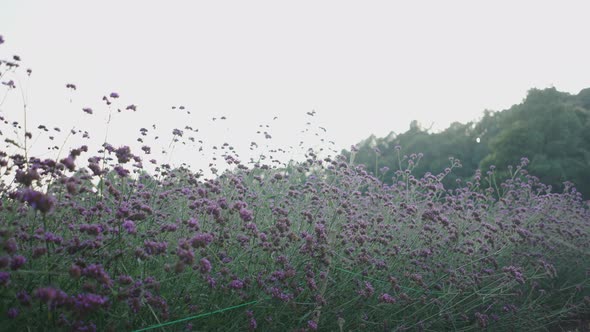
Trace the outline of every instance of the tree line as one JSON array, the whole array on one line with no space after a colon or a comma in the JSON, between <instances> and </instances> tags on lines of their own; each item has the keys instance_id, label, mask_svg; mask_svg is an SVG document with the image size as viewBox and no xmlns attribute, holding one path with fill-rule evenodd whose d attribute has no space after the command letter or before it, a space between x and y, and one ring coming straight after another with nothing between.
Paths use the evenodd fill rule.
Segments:
<instances>
[{"instance_id":1,"label":"tree line","mask_svg":"<svg viewBox=\"0 0 590 332\"><path fill-rule=\"evenodd\" d=\"M554 88L529 90L526 97L522 102L502 111L484 111L483 116L480 120L463 124L456 122L441 132L433 132L424 128L416 121L412 121L409 130L400 134L392 132L385 137L376 137L372 135L355 146L351 151L343 150L342 154L353 159L355 163L366 165L367 169L386 183L391 183L394 173L399 167L398 155L395 150L401 148L402 155L421 154L413 170L414 176L421 176L428 172L435 174L442 172L458 159L462 165L446 176L444 183L447 188L457 187L457 179L465 181L471 178L479 168L484 174L492 167L496 177L500 180L509 176L510 167L519 165L521 158L526 157L530 162L527 169L530 174L536 176L544 183L552 186L554 192L563 190L565 181L572 182L585 199L590 199L590 88L584 89L576 95L558 91Z\"/></svg>"}]
</instances>

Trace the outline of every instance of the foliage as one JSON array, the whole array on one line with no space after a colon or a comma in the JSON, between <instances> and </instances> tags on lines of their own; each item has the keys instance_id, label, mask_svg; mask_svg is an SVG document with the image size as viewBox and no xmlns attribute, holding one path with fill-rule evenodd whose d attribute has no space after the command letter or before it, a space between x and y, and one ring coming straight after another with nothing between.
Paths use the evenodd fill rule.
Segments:
<instances>
[{"instance_id":1,"label":"foliage","mask_svg":"<svg viewBox=\"0 0 590 332\"><path fill-rule=\"evenodd\" d=\"M501 112L485 111L481 120L465 124L455 123L441 133L431 133L414 122L407 132L397 135L393 133L382 139L372 136L358 145L355 160L358 163L364 164L376 174L378 168L387 167L391 170L382 175L385 182L391 183L391 175L398 165L394 151L395 146L402 146L407 153L422 152L425 157L415 169L418 175L424 174L428 171L440 172L447 166L449 156L462 161L462 168L446 180L445 185L455 188L457 179L468 180L477 169L486 170L492 165L504 171L495 175L501 180L508 178L508 169L519 162L521 157L527 157L531 161L529 171L557 191L564 190L564 181L571 181L586 198L590 198L590 89L583 90L577 95L572 95L550 88L542 90L532 89L522 103ZM350 151L343 151L343 155L350 156ZM378 157L375 149L379 150Z\"/></svg>"}]
</instances>

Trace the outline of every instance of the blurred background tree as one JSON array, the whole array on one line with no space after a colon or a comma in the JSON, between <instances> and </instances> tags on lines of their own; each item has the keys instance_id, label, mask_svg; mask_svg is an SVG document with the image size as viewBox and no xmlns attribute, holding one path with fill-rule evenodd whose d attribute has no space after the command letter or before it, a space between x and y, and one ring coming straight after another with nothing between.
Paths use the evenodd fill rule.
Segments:
<instances>
[{"instance_id":1,"label":"blurred background tree","mask_svg":"<svg viewBox=\"0 0 590 332\"><path fill-rule=\"evenodd\" d=\"M415 176L421 176L427 172L435 174L441 172L450 165L449 157L461 160L462 166L444 179L444 183L447 188L457 187L456 179L466 180L471 178L478 168L485 173L492 165L496 166L496 174L500 179L508 176L508 165L519 165L521 157L526 157L531 161L528 169L531 174L540 178L543 183L551 185L555 191L562 191L564 181L571 181L586 199L590 199L590 88L582 90L576 95L557 91L554 87L546 89L531 89L522 103L513 106L509 109L497 112L486 110L479 121L463 124L456 122L441 132L434 133L424 128L416 121L412 122L408 131L400 134L392 133L385 137L379 138L373 135L358 144L354 160L357 164L364 164L385 182L390 183L394 172L400 167L394 146L402 146L402 154L423 153L423 156L414 170ZM388 171L382 174L377 171L388 166ZM344 150L343 154L350 157L350 151Z\"/></svg>"}]
</instances>

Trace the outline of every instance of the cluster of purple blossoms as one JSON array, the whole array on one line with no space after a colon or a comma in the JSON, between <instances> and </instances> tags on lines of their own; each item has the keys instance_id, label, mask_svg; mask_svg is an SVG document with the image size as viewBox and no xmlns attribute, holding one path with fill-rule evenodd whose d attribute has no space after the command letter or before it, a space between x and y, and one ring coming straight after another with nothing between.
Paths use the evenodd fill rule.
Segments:
<instances>
[{"instance_id":1,"label":"cluster of purple blossoms","mask_svg":"<svg viewBox=\"0 0 590 332\"><path fill-rule=\"evenodd\" d=\"M363 297L368 298L372 296L374 294L375 290L373 286L369 281L365 281L364 283L364 287L360 290L357 293Z\"/></svg>"},{"instance_id":2,"label":"cluster of purple blossoms","mask_svg":"<svg viewBox=\"0 0 590 332\"><path fill-rule=\"evenodd\" d=\"M242 280L238 279L233 279L229 284L229 288L236 290L241 289L244 287L244 283Z\"/></svg>"},{"instance_id":3,"label":"cluster of purple blossoms","mask_svg":"<svg viewBox=\"0 0 590 332\"><path fill-rule=\"evenodd\" d=\"M208 233L198 233L191 238L190 242L193 248L203 248L210 244L213 240L213 235L212 235Z\"/></svg>"},{"instance_id":4,"label":"cluster of purple blossoms","mask_svg":"<svg viewBox=\"0 0 590 332\"><path fill-rule=\"evenodd\" d=\"M312 320L308 320L307 323L307 325L309 329L314 331L318 329L318 323L316 321Z\"/></svg>"},{"instance_id":5,"label":"cluster of purple blossoms","mask_svg":"<svg viewBox=\"0 0 590 332\"><path fill-rule=\"evenodd\" d=\"M253 211L245 208L241 208L239 212L240 216L242 220L247 222L253 220Z\"/></svg>"},{"instance_id":6,"label":"cluster of purple blossoms","mask_svg":"<svg viewBox=\"0 0 590 332\"><path fill-rule=\"evenodd\" d=\"M51 308L55 308L66 305L71 303L71 298L62 290L51 287L42 287L44 288L39 288L34 292L34 296L42 302L47 304Z\"/></svg>"},{"instance_id":7,"label":"cluster of purple blossoms","mask_svg":"<svg viewBox=\"0 0 590 332\"><path fill-rule=\"evenodd\" d=\"M26 202L35 210L37 210L44 214L49 213L56 203L56 199L50 195L28 188L26 188L19 191L11 193L12 198L18 199L22 202Z\"/></svg>"},{"instance_id":8,"label":"cluster of purple blossoms","mask_svg":"<svg viewBox=\"0 0 590 332\"><path fill-rule=\"evenodd\" d=\"M120 147L115 150L114 151L118 161L118 163L123 164L127 163L128 162L134 157L129 146L123 146L121 147Z\"/></svg>"},{"instance_id":9,"label":"cluster of purple blossoms","mask_svg":"<svg viewBox=\"0 0 590 332\"><path fill-rule=\"evenodd\" d=\"M17 170L15 176L15 181L22 184L27 187L31 186L32 183L41 179L41 178L36 168L31 168L27 171Z\"/></svg>"},{"instance_id":10,"label":"cluster of purple blossoms","mask_svg":"<svg viewBox=\"0 0 590 332\"><path fill-rule=\"evenodd\" d=\"M74 304L74 308L77 312L82 313L86 313L94 311L99 308L104 307L108 305L108 298L100 295L89 293L80 294L76 295L73 299Z\"/></svg>"},{"instance_id":11,"label":"cluster of purple blossoms","mask_svg":"<svg viewBox=\"0 0 590 332\"><path fill-rule=\"evenodd\" d=\"M502 269L503 272L507 275L511 277L517 282L520 284L524 284L525 282L525 278L521 270L521 269L518 268L514 266L507 266Z\"/></svg>"},{"instance_id":12,"label":"cluster of purple blossoms","mask_svg":"<svg viewBox=\"0 0 590 332\"><path fill-rule=\"evenodd\" d=\"M168 243L166 242L161 242L149 240L145 240L144 243L145 251L150 255L156 255L163 254L167 251Z\"/></svg>"},{"instance_id":13,"label":"cluster of purple blossoms","mask_svg":"<svg viewBox=\"0 0 590 332\"><path fill-rule=\"evenodd\" d=\"M212 266L210 262L207 258L201 258L199 262L199 271L204 274L211 272Z\"/></svg>"},{"instance_id":14,"label":"cluster of purple blossoms","mask_svg":"<svg viewBox=\"0 0 590 332\"><path fill-rule=\"evenodd\" d=\"M130 171L119 165L118 165L114 167L114 171L121 177L127 177L130 173Z\"/></svg>"},{"instance_id":15,"label":"cluster of purple blossoms","mask_svg":"<svg viewBox=\"0 0 590 332\"><path fill-rule=\"evenodd\" d=\"M10 268L13 270L17 270L21 268L27 261L27 260L24 256L20 255L16 255L11 258Z\"/></svg>"},{"instance_id":16,"label":"cluster of purple blossoms","mask_svg":"<svg viewBox=\"0 0 590 332\"><path fill-rule=\"evenodd\" d=\"M10 277L11 277L9 272L1 271L0 272L0 285L7 287L10 283Z\"/></svg>"},{"instance_id":17,"label":"cluster of purple blossoms","mask_svg":"<svg viewBox=\"0 0 590 332\"><path fill-rule=\"evenodd\" d=\"M392 296L386 293L384 293L379 296L379 300L380 302L392 304L397 302L397 300Z\"/></svg>"},{"instance_id":18,"label":"cluster of purple blossoms","mask_svg":"<svg viewBox=\"0 0 590 332\"><path fill-rule=\"evenodd\" d=\"M19 315L19 311L18 308L11 307L7 312L7 317L10 319L14 319Z\"/></svg>"},{"instance_id":19,"label":"cluster of purple blossoms","mask_svg":"<svg viewBox=\"0 0 590 332\"><path fill-rule=\"evenodd\" d=\"M122 225L125 230L130 234L136 234L136 227L135 223L131 220L125 219Z\"/></svg>"},{"instance_id":20,"label":"cluster of purple blossoms","mask_svg":"<svg viewBox=\"0 0 590 332\"><path fill-rule=\"evenodd\" d=\"M82 275L84 276L93 278L102 284L106 286L110 286L112 285L112 281L110 277L106 271L104 269L102 265L98 264L92 264L82 269Z\"/></svg>"}]
</instances>

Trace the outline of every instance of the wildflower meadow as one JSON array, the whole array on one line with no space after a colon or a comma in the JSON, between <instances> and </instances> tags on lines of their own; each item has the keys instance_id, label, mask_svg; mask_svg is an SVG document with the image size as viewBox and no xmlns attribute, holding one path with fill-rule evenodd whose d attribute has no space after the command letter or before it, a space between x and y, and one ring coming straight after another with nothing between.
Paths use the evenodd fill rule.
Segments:
<instances>
[{"instance_id":1,"label":"wildflower meadow","mask_svg":"<svg viewBox=\"0 0 590 332\"><path fill-rule=\"evenodd\" d=\"M106 141L95 149L90 144L66 148L58 142L50 157L33 155L28 146L40 135L70 135L49 124L38 125L24 114L24 123L1 115L2 140L6 143L0 152L0 330L11 331L449 331L514 331L557 330L590 316L590 210L573 184L567 183L563 192L555 193L527 171L528 158L509 169L510 177L502 182L495 180L496 167L476 171L468 182L460 180L456 189L446 189L442 180L461 166L460 160L450 158L448 166L442 173L414 174L413 169L425 156L398 146L390 152L399 162L388 184L377 174L354 162L354 151L347 157L309 149L304 158L280 164L268 158L244 162L230 144L220 148L221 157L204 173L152 160L152 146L112 145ZM0 61L1 97L20 89L10 75L31 75L18 56ZM79 113L89 119L111 108L121 97L113 91L103 98L104 109L80 108ZM159 134L177 142L188 140L187 128ZM155 134L153 129L135 128L139 138ZM142 112L134 105L120 107L120 112ZM74 83L65 88L75 90Z\"/></svg>"}]
</instances>

